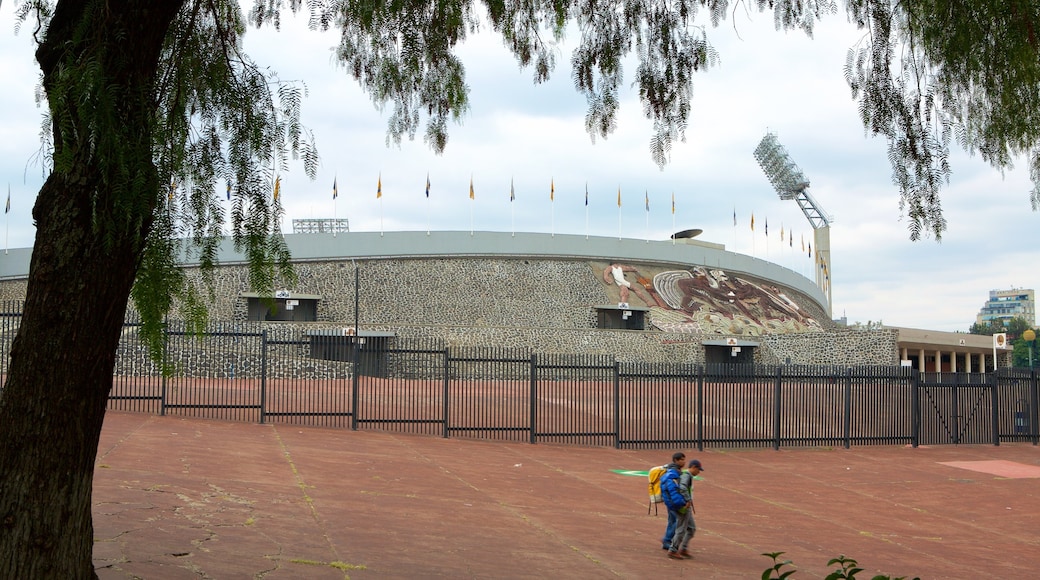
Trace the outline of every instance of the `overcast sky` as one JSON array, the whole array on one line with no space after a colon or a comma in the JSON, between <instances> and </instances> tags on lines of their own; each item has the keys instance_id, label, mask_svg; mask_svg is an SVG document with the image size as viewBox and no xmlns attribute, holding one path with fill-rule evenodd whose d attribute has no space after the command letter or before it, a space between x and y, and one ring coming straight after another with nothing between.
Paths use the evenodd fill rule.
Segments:
<instances>
[{"instance_id":1,"label":"overcast sky","mask_svg":"<svg viewBox=\"0 0 1040 580\"><path fill-rule=\"evenodd\" d=\"M819 25L814 38L774 31L772 15L736 13L708 37L722 58L719 66L695 78L693 105L685 142L674 145L669 165L660 170L649 156L650 126L633 90L625 91L615 134L593 142L584 129L585 99L574 91L569 68L571 46L561 45L553 80L537 87L492 34L472 36L461 48L472 104L462 126L452 126L446 153L435 156L420 138L387 147L385 136L389 109L381 113L331 57L336 35L306 31L306 15L284 18L282 31L249 29L245 49L260 63L307 85L303 122L314 131L322 161L316 182L308 180L299 164L281 178L286 233L294 218L348 217L352 231L455 230L550 232L664 240L675 230L701 228L701 240L724 244L728 250L768 259L809 277L813 262L800 251L800 237L811 240L812 229L795 201L780 201L751 154L760 140L772 130L811 182L810 193L832 218L831 239L834 318L938 330L966 331L991 290L1038 286L1034 261L1040 241L1030 239L1040 217L1030 209L1028 169L1024 161L1005 176L957 150L943 204L949 227L942 240L910 242L882 140L865 136L843 75L846 52L861 36L839 13ZM29 248L35 235L30 211L43 177L35 160L41 115L33 97L38 75L28 28L13 34L12 2L0 4L0 71L6 87L0 94L0 166L11 187L11 211L5 215L5 245ZM778 236L795 234L794 251ZM432 184L429 201L424 194L427 173ZM339 199L332 201L332 181L338 182ZM376 184L381 175L383 198L376 199ZM550 183L555 185L555 201L550 203ZM511 181L517 198L508 200ZM468 196L471 178L476 199Z\"/></svg>"}]
</instances>

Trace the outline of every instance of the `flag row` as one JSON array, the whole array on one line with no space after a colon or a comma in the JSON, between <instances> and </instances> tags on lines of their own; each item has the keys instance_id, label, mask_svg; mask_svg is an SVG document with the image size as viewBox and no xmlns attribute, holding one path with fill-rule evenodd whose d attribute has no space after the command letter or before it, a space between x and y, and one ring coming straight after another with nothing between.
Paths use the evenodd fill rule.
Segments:
<instances>
[{"instance_id":1,"label":"flag row","mask_svg":"<svg viewBox=\"0 0 1040 580\"><path fill-rule=\"evenodd\" d=\"M383 196L381 175L377 178L376 191L376 198L380 200ZM511 202L516 200L516 192L513 180L511 179L509 191L509 199ZM550 180L550 185L549 198L551 202L555 202L555 187L554 180ZM334 178L334 182L332 188L332 199L338 199L338 178ZM469 187L469 199L476 199L474 183L471 176ZM429 199L431 190L431 182L428 174L425 185L425 197ZM644 191L644 203L646 211L650 211L650 201L648 191ZM622 208L622 193L619 185L617 192L617 206ZM671 195L671 212L675 213L676 204L674 192ZM585 193L585 206L589 205L590 193L586 184Z\"/></svg>"}]
</instances>

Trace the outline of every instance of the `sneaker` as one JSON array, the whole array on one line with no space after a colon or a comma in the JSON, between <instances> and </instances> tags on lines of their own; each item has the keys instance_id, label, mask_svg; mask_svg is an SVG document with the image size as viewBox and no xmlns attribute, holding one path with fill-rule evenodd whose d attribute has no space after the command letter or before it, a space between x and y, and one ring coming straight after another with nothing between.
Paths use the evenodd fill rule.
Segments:
<instances>
[{"instance_id":1,"label":"sneaker","mask_svg":"<svg viewBox=\"0 0 1040 580\"><path fill-rule=\"evenodd\" d=\"M670 545L662 545L661 548L663 550L668 550L670 549Z\"/></svg>"},{"instance_id":2,"label":"sneaker","mask_svg":"<svg viewBox=\"0 0 1040 580\"><path fill-rule=\"evenodd\" d=\"M669 558L672 559L681 560L686 559L677 552L669 550L668 555Z\"/></svg>"},{"instance_id":3,"label":"sneaker","mask_svg":"<svg viewBox=\"0 0 1040 580\"><path fill-rule=\"evenodd\" d=\"M693 557L691 553L689 553L687 549L682 549L679 553L679 555L686 559L692 559Z\"/></svg>"}]
</instances>

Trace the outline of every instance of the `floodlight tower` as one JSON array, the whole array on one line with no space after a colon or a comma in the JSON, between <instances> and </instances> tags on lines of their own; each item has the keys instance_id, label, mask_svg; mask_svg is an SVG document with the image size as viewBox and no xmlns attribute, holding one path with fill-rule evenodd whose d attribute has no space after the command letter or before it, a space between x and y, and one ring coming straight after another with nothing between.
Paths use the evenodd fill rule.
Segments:
<instances>
[{"instance_id":1,"label":"floodlight tower","mask_svg":"<svg viewBox=\"0 0 1040 580\"><path fill-rule=\"evenodd\" d=\"M815 276L817 284L824 292L828 301L828 316L832 311L831 272L829 229L832 218L825 213L813 197L808 193L809 182L798 167L789 157L784 147L779 143L775 134L767 133L754 151L754 156L782 200L796 200L814 231L815 255Z\"/></svg>"}]
</instances>

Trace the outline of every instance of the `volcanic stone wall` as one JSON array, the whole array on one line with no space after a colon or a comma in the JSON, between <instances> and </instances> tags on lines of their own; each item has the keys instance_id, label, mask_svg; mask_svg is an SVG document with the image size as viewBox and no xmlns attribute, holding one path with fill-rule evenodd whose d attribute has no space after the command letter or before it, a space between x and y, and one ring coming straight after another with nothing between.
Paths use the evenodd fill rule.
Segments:
<instances>
[{"instance_id":1,"label":"volcanic stone wall","mask_svg":"<svg viewBox=\"0 0 1040 580\"><path fill-rule=\"evenodd\" d=\"M577 260L522 259L461 257L450 259L387 259L358 261L358 317L360 330L389 332L402 339L429 339L460 347L507 347L547 353L606 354L625 361L705 363L705 340L721 340L727 336L598 329L594 307L615 301L616 288L601 279L605 263ZM862 331L834 327L827 319L826 331L737 337L759 343L753 355L757 364L791 363L796 364L898 365L897 331L889 329ZM287 289L294 294L319 295L316 323L265 323L261 326L297 334L354 325L355 269L350 261L296 262L297 284ZM249 290L245 266L228 265L216 269L210 319L246 325L247 299L240 294ZM0 281L0 298L23 299L25 280ZM211 361L204 354L190 362L228 370L228 360ZM296 353L285 359L294 361L277 374L301 372ZM806 308L819 310L818 306L796 292L789 293ZM244 360L236 367L244 371L254 363ZM188 275L197 280L199 272L191 270Z\"/></svg>"}]
</instances>

